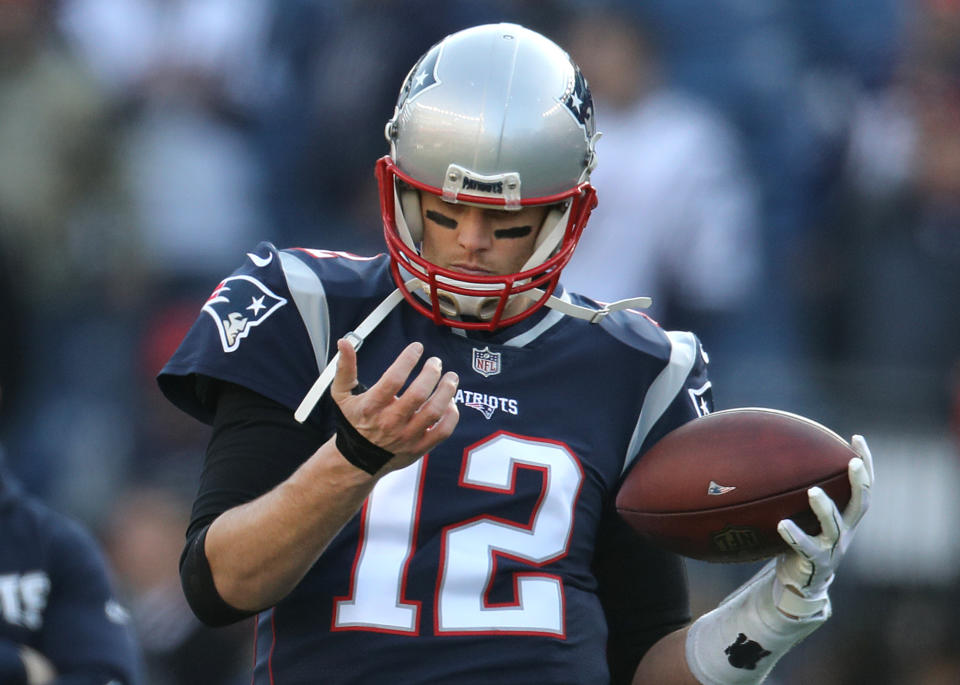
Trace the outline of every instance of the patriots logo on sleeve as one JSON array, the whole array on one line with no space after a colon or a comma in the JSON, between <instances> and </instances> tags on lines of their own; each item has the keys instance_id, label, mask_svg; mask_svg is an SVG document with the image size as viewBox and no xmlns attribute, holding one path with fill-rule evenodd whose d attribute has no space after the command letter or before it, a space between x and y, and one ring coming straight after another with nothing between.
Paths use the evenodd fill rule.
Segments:
<instances>
[{"instance_id":1,"label":"patriots logo on sleeve","mask_svg":"<svg viewBox=\"0 0 960 685\"><path fill-rule=\"evenodd\" d=\"M243 339L247 337L253 328L261 324L274 312L287 303L286 299L274 293L257 279L246 275L237 275L226 279L220 283L210 296L203 307L203 311L210 315L217 326L223 350L228 353L236 350Z\"/></svg>"}]
</instances>

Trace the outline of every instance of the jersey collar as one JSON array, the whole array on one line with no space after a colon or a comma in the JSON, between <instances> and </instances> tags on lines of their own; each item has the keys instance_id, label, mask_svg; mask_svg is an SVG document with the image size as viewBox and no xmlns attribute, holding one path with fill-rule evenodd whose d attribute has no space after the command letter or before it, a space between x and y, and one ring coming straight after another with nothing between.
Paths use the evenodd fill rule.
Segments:
<instances>
[{"instance_id":1,"label":"jersey collar","mask_svg":"<svg viewBox=\"0 0 960 685\"><path fill-rule=\"evenodd\" d=\"M557 324L564 318L564 314L556 310L541 306L539 310L517 323L505 328L493 332L450 328L453 334L478 342L489 343L512 347L524 347L538 338ZM559 292L554 295L563 301L570 302L569 294L558 285Z\"/></svg>"}]
</instances>

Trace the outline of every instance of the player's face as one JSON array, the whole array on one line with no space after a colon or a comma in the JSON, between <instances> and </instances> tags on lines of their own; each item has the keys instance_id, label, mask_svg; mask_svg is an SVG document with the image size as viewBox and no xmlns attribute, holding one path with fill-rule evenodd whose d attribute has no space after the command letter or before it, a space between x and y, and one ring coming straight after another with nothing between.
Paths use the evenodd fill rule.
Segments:
<instances>
[{"instance_id":1,"label":"player's face","mask_svg":"<svg viewBox=\"0 0 960 685\"><path fill-rule=\"evenodd\" d=\"M529 207L514 211L448 203L430 193L421 193L421 210L424 228L421 255L438 266L455 271L477 275L502 275L518 272L533 252L538 233L548 210L545 206Z\"/></svg>"}]
</instances>

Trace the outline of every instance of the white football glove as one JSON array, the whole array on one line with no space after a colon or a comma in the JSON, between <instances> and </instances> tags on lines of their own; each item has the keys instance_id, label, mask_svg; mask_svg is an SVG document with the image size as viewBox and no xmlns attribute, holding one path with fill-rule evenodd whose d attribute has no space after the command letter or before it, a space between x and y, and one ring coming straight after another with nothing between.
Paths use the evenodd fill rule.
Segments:
<instances>
[{"instance_id":1,"label":"white football glove","mask_svg":"<svg viewBox=\"0 0 960 685\"><path fill-rule=\"evenodd\" d=\"M822 532L815 537L808 535L790 519L779 521L778 532L793 551L779 555L776 564L776 575L779 587L775 587L775 600L778 608L788 615L800 617L810 616L823 610L830 603L826 592L834 578L834 574L853 538L856 528L870 504L870 494L874 479L872 456L864 438L855 434L850 443L860 458L852 458L847 466L851 488L851 498L842 515L831 498L819 486L808 490L810 506L820 522Z\"/></svg>"},{"instance_id":2,"label":"white football glove","mask_svg":"<svg viewBox=\"0 0 960 685\"><path fill-rule=\"evenodd\" d=\"M852 539L856 527L868 508L873 480L873 466L870 452L863 437L854 435L851 442L858 457L852 458L847 466L851 487L851 499L842 516L838 511L836 505L820 488L811 488L808 493L811 508L820 521L822 532L813 538L788 519L779 522L778 532L792 549L763 566L758 573L724 600L716 609L701 616L689 628L685 646L687 663L692 673L700 682L712 685L750 685L762 682L780 658L830 617L831 607L827 591L837 568Z\"/></svg>"}]
</instances>

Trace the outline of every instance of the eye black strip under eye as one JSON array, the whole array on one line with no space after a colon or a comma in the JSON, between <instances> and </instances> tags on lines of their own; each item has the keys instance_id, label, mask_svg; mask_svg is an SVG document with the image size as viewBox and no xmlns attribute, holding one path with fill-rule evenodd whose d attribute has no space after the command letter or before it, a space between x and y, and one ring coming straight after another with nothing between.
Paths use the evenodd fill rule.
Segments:
<instances>
[{"instance_id":1,"label":"eye black strip under eye","mask_svg":"<svg viewBox=\"0 0 960 685\"><path fill-rule=\"evenodd\" d=\"M495 229L494 234L495 238L520 238L525 237L532 232L532 226L527 225L513 227L500 229Z\"/></svg>"},{"instance_id":2,"label":"eye black strip under eye","mask_svg":"<svg viewBox=\"0 0 960 685\"><path fill-rule=\"evenodd\" d=\"M424 213L426 217L442 227L453 229L457 228L458 222L454 219L438 212L434 210L428 210Z\"/></svg>"}]
</instances>

